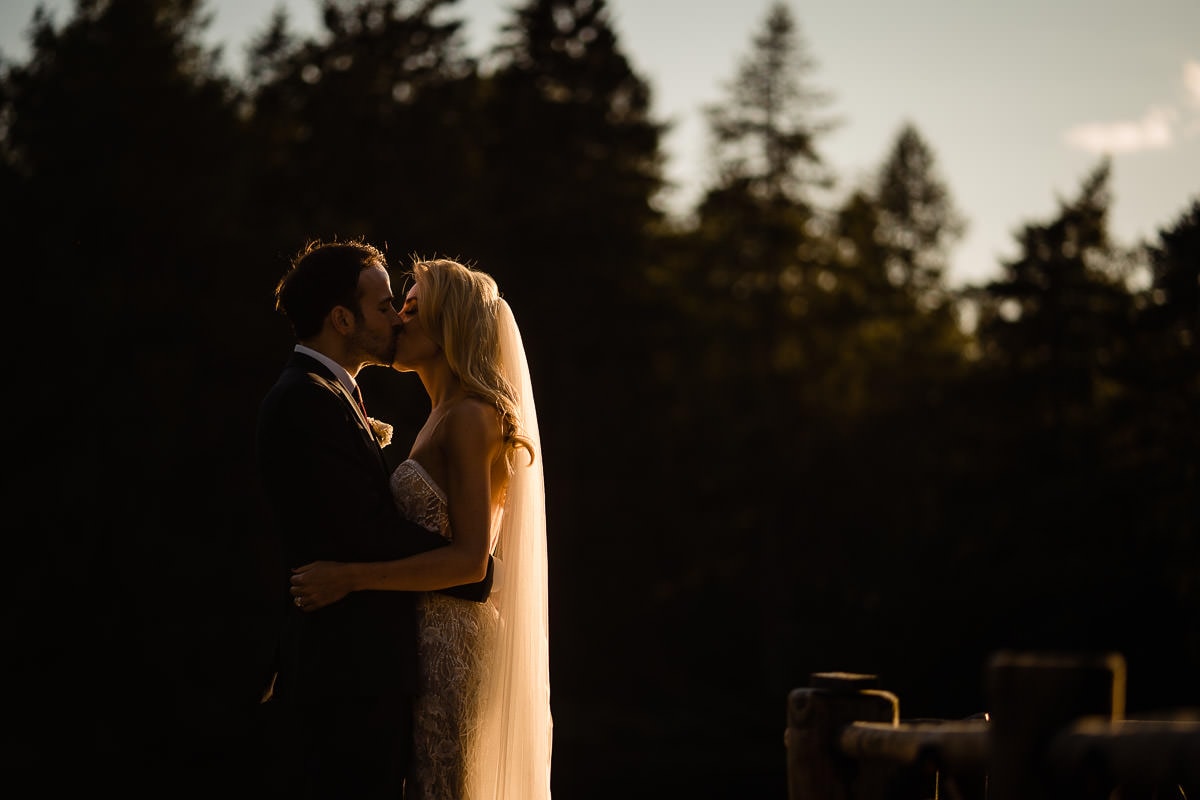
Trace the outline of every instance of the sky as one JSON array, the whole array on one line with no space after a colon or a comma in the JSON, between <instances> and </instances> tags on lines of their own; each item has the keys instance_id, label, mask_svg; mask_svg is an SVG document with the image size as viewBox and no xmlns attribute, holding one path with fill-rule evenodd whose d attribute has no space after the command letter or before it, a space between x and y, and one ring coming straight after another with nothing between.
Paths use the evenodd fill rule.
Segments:
<instances>
[{"instance_id":1,"label":"sky","mask_svg":"<svg viewBox=\"0 0 1200 800\"><path fill-rule=\"evenodd\" d=\"M815 64L806 80L832 97L824 113L841 121L816 147L840 179L834 196L844 196L878 171L905 123L913 124L934 153L937 168L969 228L952 253L951 283L981 283L998 275L1000 262L1017 255L1014 235L1025 225L1053 220L1060 201L1075 197L1083 180L1106 154L1112 158L1110 231L1119 245L1155 239L1160 229L1173 225L1200 194L1200 0L787 0L800 40ZM662 200L668 210L682 214L692 207L709 181L708 134L702 108L727 99L726 89L762 27L773 0L608 0L609 15L627 59L653 90L652 116L672 126L662 145L667 157L666 177L676 185ZM316 0L207 0L213 20L206 33L209 44L222 44L226 69L240 73L247 41L263 29L273 8L285 7L293 30L311 34L319 29ZM469 50L483 56L517 0L458 0L456 15L466 18ZM27 54L24 32L38 0L0 0L0 55L21 61ZM70 17L71 0L41 0L60 25Z\"/></svg>"}]
</instances>

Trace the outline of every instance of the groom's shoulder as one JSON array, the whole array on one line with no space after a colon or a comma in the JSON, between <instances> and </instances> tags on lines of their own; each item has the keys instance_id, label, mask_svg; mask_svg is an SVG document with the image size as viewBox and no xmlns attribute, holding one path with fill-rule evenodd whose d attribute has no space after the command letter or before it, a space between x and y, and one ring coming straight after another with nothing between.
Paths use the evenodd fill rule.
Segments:
<instances>
[{"instance_id":1,"label":"groom's shoulder","mask_svg":"<svg viewBox=\"0 0 1200 800\"><path fill-rule=\"evenodd\" d=\"M277 413L287 408L309 407L316 405L335 404L340 398L334 384L336 378L329 376L317 361L310 359L299 360L294 357L284 368L274 383L263 397L260 406L260 413L270 414Z\"/></svg>"},{"instance_id":2,"label":"groom's shoulder","mask_svg":"<svg viewBox=\"0 0 1200 800\"><path fill-rule=\"evenodd\" d=\"M316 386L327 390L336 391L335 384L337 379L328 368L315 359L300 353L293 353L283 369L272 390L273 391L299 386L308 385Z\"/></svg>"}]
</instances>

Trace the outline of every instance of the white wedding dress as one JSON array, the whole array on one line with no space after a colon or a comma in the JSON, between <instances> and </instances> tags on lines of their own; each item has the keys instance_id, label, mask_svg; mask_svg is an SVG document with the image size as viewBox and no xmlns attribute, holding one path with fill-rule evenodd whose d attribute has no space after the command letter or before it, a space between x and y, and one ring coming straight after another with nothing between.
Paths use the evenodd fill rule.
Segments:
<instances>
[{"instance_id":1,"label":"white wedding dress","mask_svg":"<svg viewBox=\"0 0 1200 800\"><path fill-rule=\"evenodd\" d=\"M419 606L420 695L415 703L413 783L408 795L422 800L551 800L550 783L553 721L550 708L545 491L540 437L528 366L520 333L507 302L500 300L498 319L502 372L517 394L520 423L537 456L526 464L519 450L502 506L493 512L492 535L495 576L491 596L484 604L432 592L423 594ZM394 470L390 480L394 499L403 516L452 539L446 495L417 461L408 458Z\"/></svg>"},{"instance_id":2,"label":"white wedding dress","mask_svg":"<svg viewBox=\"0 0 1200 800\"><path fill-rule=\"evenodd\" d=\"M463 800L468 797L469 775L482 723L484 680L489 656L494 653L494 639L500 616L493 602L480 603L431 592L421 594L418 605L419 633L420 693L415 703L414 726L413 783L407 795L422 800ZM406 518L451 539L446 496L421 465L411 458L401 463L391 475L391 489L397 506Z\"/></svg>"}]
</instances>

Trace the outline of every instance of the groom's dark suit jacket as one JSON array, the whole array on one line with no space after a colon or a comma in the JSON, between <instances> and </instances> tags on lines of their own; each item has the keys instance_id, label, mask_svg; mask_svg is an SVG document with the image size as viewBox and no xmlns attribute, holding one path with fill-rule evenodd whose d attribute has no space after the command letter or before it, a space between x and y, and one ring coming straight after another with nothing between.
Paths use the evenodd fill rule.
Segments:
<instances>
[{"instance_id":1,"label":"groom's dark suit jacket","mask_svg":"<svg viewBox=\"0 0 1200 800\"><path fill-rule=\"evenodd\" d=\"M390 493L388 468L381 450L344 388L324 365L303 353L295 353L261 404L257 432L257 454L267 500L274 513L288 569L316 560L371 561L397 559L446 544L444 538L402 518ZM335 698L410 695L416 682L416 594L396 591L359 591L318 611L305 613L289 604L280 641L275 697L303 705L326 702ZM485 581L447 592L483 602L491 589L491 562Z\"/></svg>"}]
</instances>

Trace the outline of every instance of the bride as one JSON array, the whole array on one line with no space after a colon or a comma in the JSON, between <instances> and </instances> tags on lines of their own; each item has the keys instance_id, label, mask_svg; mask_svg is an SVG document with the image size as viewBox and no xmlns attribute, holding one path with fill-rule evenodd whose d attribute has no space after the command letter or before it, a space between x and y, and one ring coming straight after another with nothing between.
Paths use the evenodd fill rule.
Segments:
<instances>
[{"instance_id":1,"label":"bride","mask_svg":"<svg viewBox=\"0 0 1200 800\"><path fill-rule=\"evenodd\" d=\"M431 401L431 410L408 455L390 477L394 499L404 516L447 538L447 546L396 561L363 563L317 561L294 570L292 592L308 612L337 601L353 590L419 591L421 688L415 711L413 767L408 796L429 800L549 800L552 726L549 702L547 590L544 489L536 411L521 336L511 311L490 275L448 259L414 262L413 284L404 298L393 368L417 373ZM493 589L486 604L428 591L484 579L490 554L494 560Z\"/></svg>"}]
</instances>

